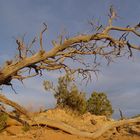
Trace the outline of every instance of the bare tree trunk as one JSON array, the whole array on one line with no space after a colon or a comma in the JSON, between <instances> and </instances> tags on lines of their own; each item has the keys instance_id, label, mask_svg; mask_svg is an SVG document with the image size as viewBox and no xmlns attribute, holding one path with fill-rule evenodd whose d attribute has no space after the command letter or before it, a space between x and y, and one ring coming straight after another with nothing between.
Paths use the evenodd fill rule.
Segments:
<instances>
[{"instance_id":1,"label":"bare tree trunk","mask_svg":"<svg viewBox=\"0 0 140 140\"><path fill-rule=\"evenodd\" d=\"M54 121L56 120L51 120L45 117L36 116L34 119L34 121L28 121L30 122L26 121L31 125L37 125L41 124L46 125L53 128L57 128L66 132L74 135L86 137L90 138L95 139L101 136L106 132L111 129L121 126L125 125L129 125L135 123L140 123L140 117L134 119L122 120L114 122L111 123L103 126L99 129L98 129L94 132L92 133L84 131L82 131L69 125L62 122ZM0 102L1 102L10 106L16 109L19 113L23 114L27 117L30 118L30 117L27 111L23 107L12 101L6 98L4 95L0 94ZM24 123L24 121L20 120L19 121L16 117L12 116L12 118L10 115L11 118L16 120L22 123L23 125Z\"/></svg>"},{"instance_id":2,"label":"bare tree trunk","mask_svg":"<svg viewBox=\"0 0 140 140\"><path fill-rule=\"evenodd\" d=\"M2 112L8 115L8 117L17 121L23 125L28 125L29 126L28 122L19 118L19 117L11 115L11 114L7 112L2 110Z\"/></svg>"},{"instance_id":3,"label":"bare tree trunk","mask_svg":"<svg viewBox=\"0 0 140 140\"><path fill-rule=\"evenodd\" d=\"M124 120L122 120L110 123L110 124L105 125L98 129L94 132L92 133L84 131L82 131L69 125L62 122L58 122L58 121L51 120L45 117L46 118L42 117L36 117L34 122L30 123L30 125L37 125L41 124L46 125L53 128L57 128L71 134L79 136L86 137L90 138L95 139L101 136L106 132L111 129L121 126L126 125L130 125L136 123L140 123L140 116L139 118Z\"/></svg>"},{"instance_id":4,"label":"bare tree trunk","mask_svg":"<svg viewBox=\"0 0 140 140\"><path fill-rule=\"evenodd\" d=\"M18 113L19 112L20 114L24 114L27 118L31 118L30 117L26 109L18 104L10 100L4 96L5 95L0 94L0 102L1 102L12 107L16 109Z\"/></svg>"}]
</instances>

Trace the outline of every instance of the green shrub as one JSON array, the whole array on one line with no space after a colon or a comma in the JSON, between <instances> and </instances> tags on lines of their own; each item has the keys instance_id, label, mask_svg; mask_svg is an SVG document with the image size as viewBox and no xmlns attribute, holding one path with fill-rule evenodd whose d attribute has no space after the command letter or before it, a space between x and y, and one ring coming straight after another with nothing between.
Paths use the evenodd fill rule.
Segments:
<instances>
[{"instance_id":1,"label":"green shrub","mask_svg":"<svg viewBox=\"0 0 140 140\"><path fill-rule=\"evenodd\" d=\"M93 114L98 115L103 115L108 116L108 117L112 115L113 111L112 106L110 102L107 98L107 95L106 94L101 92L102 93L93 92L87 102L87 111L88 111Z\"/></svg>"},{"instance_id":2,"label":"green shrub","mask_svg":"<svg viewBox=\"0 0 140 140\"><path fill-rule=\"evenodd\" d=\"M71 76L67 74L66 75L59 78L58 77L58 82L57 87L54 88L51 84L47 81L44 82L45 89L48 90L49 88L53 89L54 93L54 97L56 98L57 102L57 107L69 108L80 113L81 114L83 114L86 110L86 102L85 93L79 91L76 85L74 84L72 76Z\"/></svg>"},{"instance_id":3,"label":"green shrub","mask_svg":"<svg viewBox=\"0 0 140 140\"><path fill-rule=\"evenodd\" d=\"M72 91L68 94L66 95L64 100L62 104L60 104L64 107L68 107L75 111L80 112L78 113L82 114L86 112L86 102L85 93L79 92L76 86L74 87L73 87Z\"/></svg>"},{"instance_id":4,"label":"green shrub","mask_svg":"<svg viewBox=\"0 0 140 140\"><path fill-rule=\"evenodd\" d=\"M30 130L30 126L26 123L25 123L22 128L23 131L26 132Z\"/></svg>"},{"instance_id":5,"label":"green shrub","mask_svg":"<svg viewBox=\"0 0 140 140\"><path fill-rule=\"evenodd\" d=\"M96 115L104 115L108 116L108 117L112 115L113 111L112 106L105 93L100 93L94 92L88 100L86 100L84 92L80 92L78 89L78 88L73 81L74 78L70 75L66 74L66 75L59 78L58 79L58 83L56 87L52 86L54 85L48 81L44 81L44 86L46 90L50 90L51 89L54 93L54 97L56 98L57 102L57 107L68 108L78 112L81 114L82 114L88 111L89 112Z\"/></svg>"},{"instance_id":6,"label":"green shrub","mask_svg":"<svg viewBox=\"0 0 140 140\"><path fill-rule=\"evenodd\" d=\"M7 126L6 122L8 118L8 115L4 113L0 112L0 132Z\"/></svg>"},{"instance_id":7,"label":"green shrub","mask_svg":"<svg viewBox=\"0 0 140 140\"><path fill-rule=\"evenodd\" d=\"M72 88L71 86L73 86L71 84L72 82L69 76L68 75L67 73L65 76L58 78L58 83L57 87L55 91L54 97L57 99L57 105L60 106L64 106L66 102L68 95L69 95Z\"/></svg>"}]
</instances>

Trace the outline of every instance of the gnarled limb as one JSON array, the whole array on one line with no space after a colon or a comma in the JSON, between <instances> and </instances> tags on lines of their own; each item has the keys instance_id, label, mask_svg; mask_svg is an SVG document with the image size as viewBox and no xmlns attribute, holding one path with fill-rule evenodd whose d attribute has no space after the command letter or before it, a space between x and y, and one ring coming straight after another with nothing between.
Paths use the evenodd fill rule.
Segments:
<instances>
[{"instance_id":1,"label":"gnarled limb","mask_svg":"<svg viewBox=\"0 0 140 140\"><path fill-rule=\"evenodd\" d=\"M130 26L124 27L114 26L112 25L114 20L117 16L116 12L113 7L111 7L107 26L100 25L96 28L94 33L90 34L82 34L68 38L61 34L59 41L52 41L53 48L46 52L42 42L43 38L43 34L48 28L46 24L44 24L44 29L40 32L39 41L40 48L39 51L33 52L32 48L34 44L37 41L35 37L31 42L28 47L23 39L17 39L16 42L18 46L18 57L15 61L14 59L6 62L4 66L0 70L0 85L11 85L12 79L16 79L21 80L32 77L37 75L41 75L43 69L48 70L53 70L62 69L66 70L79 72L83 71L92 72L90 71L96 72L95 65L101 63L96 61L98 57L106 60L109 64L114 58L122 56L127 53L128 53L131 58L133 54L132 49L140 50L140 46L138 46L132 43L131 38L129 38L129 34L136 35L134 36L140 37L140 33L138 29L140 28L139 24L131 27ZM69 65L66 60L68 59L80 63L79 67L76 71L74 67ZM87 63L86 59L82 59L83 55L85 58L88 54L94 56L94 61L91 62L91 64ZM120 33L115 37L109 32ZM28 70L28 74L24 72L24 69ZM32 68L35 72L30 73Z\"/></svg>"},{"instance_id":2,"label":"gnarled limb","mask_svg":"<svg viewBox=\"0 0 140 140\"><path fill-rule=\"evenodd\" d=\"M41 117L37 116L39 117L34 118L35 121L29 124L32 125L46 125L53 128L57 128L71 134L79 136L86 137L90 138L95 139L101 136L106 132L111 129L121 126L125 125L129 125L137 123L140 123L140 118L130 119L126 120L122 120L114 122L112 122L108 124L103 125L102 127L98 129L94 132L91 133L91 132L82 131L71 126L62 122L60 122L48 119L47 117Z\"/></svg>"},{"instance_id":3,"label":"gnarled limb","mask_svg":"<svg viewBox=\"0 0 140 140\"><path fill-rule=\"evenodd\" d=\"M4 95L0 94L0 102L10 106L17 110L17 112L20 112L18 113L25 115L29 120L30 118L30 117L27 110L25 108L14 102L5 97Z\"/></svg>"},{"instance_id":4,"label":"gnarled limb","mask_svg":"<svg viewBox=\"0 0 140 140\"><path fill-rule=\"evenodd\" d=\"M15 120L23 125L28 124L26 125L30 125L26 122L28 121L23 120L20 118L11 114L4 110L1 110L1 112L6 113L4 114L8 115L8 117Z\"/></svg>"}]
</instances>

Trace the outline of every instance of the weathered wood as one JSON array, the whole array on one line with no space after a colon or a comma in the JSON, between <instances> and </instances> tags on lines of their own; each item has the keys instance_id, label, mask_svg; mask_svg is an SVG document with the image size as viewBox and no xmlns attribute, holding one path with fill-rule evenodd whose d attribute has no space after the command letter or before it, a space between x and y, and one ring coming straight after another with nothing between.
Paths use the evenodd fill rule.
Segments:
<instances>
[{"instance_id":1,"label":"weathered wood","mask_svg":"<svg viewBox=\"0 0 140 140\"><path fill-rule=\"evenodd\" d=\"M0 94L0 102L10 106L17 110L18 113L19 111L19 113L24 115L28 118L30 118L28 111L23 107L16 103L5 97L4 95Z\"/></svg>"},{"instance_id":2,"label":"weathered wood","mask_svg":"<svg viewBox=\"0 0 140 140\"><path fill-rule=\"evenodd\" d=\"M62 122L54 121L56 120L51 120L46 117L41 117L37 116L39 117L34 118L34 122L31 122L30 125L46 125L53 128L57 128L71 134L84 137L95 139L100 137L101 136L106 132L111 129L121 126L125 125L129 125L137 123L140 123L140 118L130 119L126 120L122 120L114 122L112 122L108 124L104 125L100 128L96 130L97 131L91 133L86 131L82 131L67 124Z\"/></svg>"},{"instance_id":3,"label":"weathered wood","mask_svg":"<svg viewBox=\"0 0 140 140\"><path fill-rule=\"evenodd\" d=\"M108 63L113 61L111 60L119 56L122 56L128 52L130 57L132 56L132 49L140 50L140 47L136 45L129 43L132 42L129 37L128 39L127 37L130 32L138 37L140 37L140 33L139 32L136 28L132 27L124 27L114 26L112 25L112 21L116 18L115 14L111 15L108 21L108 25L104 27L102 25L93 34L82 34L68 38L67 38L63 36L63 40L61 35L61 37L60 43L59 41L52 41L53 43L52 42L53 47L49 51L45 51L45 50L42 43L43 37L43 33L47 30L47 26L45 23L45 28L41 31L40 36L40 50L33 53L32 50L32 46L36 40L34 39L31 44L30 46L26 46L24 40L18 39L16 41L19 50L18 59L14 60L16 59L10 60L5 62L6 65L2 66L0 70L0 85L10 85L13 78L14 79L22 80L24 79L33 77L39 74L38 71L41 70L45 69L50 70L54 70L63 68L65 70L69 68L70 70L72 69L69 65L64 63L65 59L69 58L83 65L84 67L80 66L80 64L77 70L80 74L80 69L85 70L84 72L92 71L95 72L93 65L94 64L90 65L88 63L84 63L80 61L79 60L76 56L83 55L94 55L96 59L96 57L100 57L107 60L109 62ZM27 67L29 70L29 76L25 77L23 76L24 74L20 71ZM111 31L118 32L120 32L120 36L115 37L110 34ZM30 75L30 68L34 69L36 74ZM94 62L95 66L95 70L98 62ZM98 64L100 63L99 61ZM34 65L35 67L32 66ZM27 75L27 70L26 73Z\"/></svg>"}]
</instances>

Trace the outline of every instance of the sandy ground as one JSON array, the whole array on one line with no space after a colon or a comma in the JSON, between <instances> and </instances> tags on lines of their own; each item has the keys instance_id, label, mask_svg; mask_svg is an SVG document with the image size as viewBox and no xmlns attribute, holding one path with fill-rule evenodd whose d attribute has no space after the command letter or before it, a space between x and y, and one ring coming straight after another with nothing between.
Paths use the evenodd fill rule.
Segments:
<instances>
[{"instance_id":1,"label":"sandy ground","mask_svg":"<svg viewBox=\"0 0 140 140\"><path fill-rule=\"evenodd\" d=\"M90 140L92 139L77 136L69 134L58 129L51 128L46 126L34 126L29 129L29 131L25 132L25 130L23 126L22 126L18 123L12 120L8 120L7 122L8 126L5 130L0 133L0 140ZM92 115L88 113L82 116L78 116L73 113L72 112L59 109L53 109L55 110L50 110L46 112L38 113L33 114L33 116L38 116L36 115L42 116L59 121L66 123L80 130L88 131L89 132L93 132L97 129L101 127L103 124L113 122L111 121L115 121L111 119L108 119L104 116L98 116ZM119 132L114 129L107 132L102 136L97 140L140 140L140 124L135 125L137 126L125 126L120 129ZM138 133L130 132L130 131L129 127L133 127L137 130L136 132Z\"/></svg>"},{"instance_id":2,"label":"sandy ground","mask_svg":"<svg viewBox=\"0 0 140 140\"><path fill-rule=\"evenodd\" d=\"M0 135L0 140L90 140L92 139L80 137L68 134L59 130L55 130L48 128L40 128L42 127L37 128L33 128L29 131L28 132L24 132L22 129L22 126L12 126L8 128L7 127L6 131L2 132ZM139 136L126 134L126 135L119 134L113 135L111 133L109 138L107 133L106 137L105 135L97 139L100 140L140 140L140 138Z\"/></svg>"}]
</instances>

